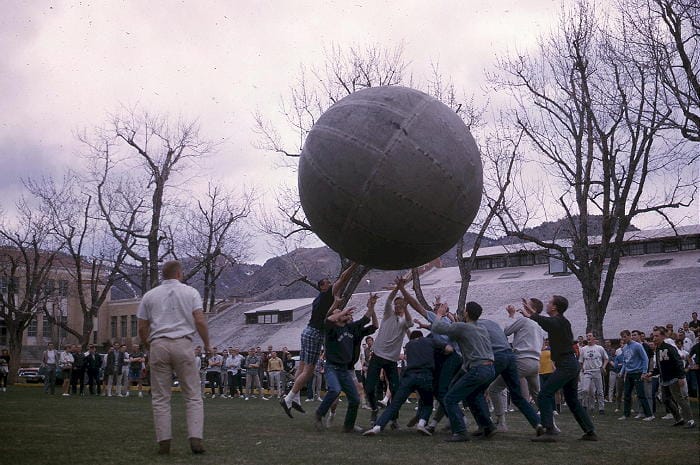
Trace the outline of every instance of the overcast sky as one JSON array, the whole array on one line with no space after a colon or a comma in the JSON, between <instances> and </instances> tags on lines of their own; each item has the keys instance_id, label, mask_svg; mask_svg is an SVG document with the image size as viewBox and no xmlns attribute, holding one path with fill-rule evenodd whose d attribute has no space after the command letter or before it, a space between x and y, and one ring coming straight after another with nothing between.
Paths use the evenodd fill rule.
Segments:
<instances>
[{"instance_id":1,"label":"overcast sky","mask_svg":"<svg viewBox=\"0 0 700 465\"><path fill-rule=\"evenodd\" d=\"M128 1L66 2L0 0L0 109L2 113L0 128L0 203L7 208L21 191L20 178L48 173L58 174L79 161L75 131L103 123L107 114L123 104L200 119L203 137L223 142L205 170L230 186L249 185L267 193L281 182L294 182L294 174L276 167L279 156L254 149L253 111L275 118L280 99L298 75L300 65L322 65L324 47L378 44L391 48L403 42L406 58L418 74L426 70L431 62L439 62L441 70L466 92L480 93L484 85L483 74L498 55L513 47L526 48L534 43L537 34L549 28L559 11L559 0L422 1L183 1ZM259 243L253 256L258 263L266 258L266 249Z\"/></svg>"}]
</instances>

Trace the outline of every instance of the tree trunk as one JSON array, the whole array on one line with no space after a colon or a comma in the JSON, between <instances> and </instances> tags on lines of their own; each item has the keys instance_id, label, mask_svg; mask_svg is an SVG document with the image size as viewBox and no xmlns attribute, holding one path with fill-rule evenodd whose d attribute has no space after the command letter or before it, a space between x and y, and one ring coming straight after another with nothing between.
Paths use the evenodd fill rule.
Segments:
<instances>
[{"instance_id":1,"label":"tree trunk","mask_svg":"<svg viewBox=\"0 0 700 465\"><path fill-rule=\"evenodd\" d=\"M18 370L21 366L22 340L24 329L22 324L12 328L8 328L8 347L10 355L8 382L11 385L17 382L17 378Z\"/></svg>"},{"instance_id":2,"label":"tree trunk","mask_svg":"<svg viewBox=\"0 0 700 465\"><path fill-rule=\"evenodd\" d=\"M603 327L603 322L605 314L605 309L601 307L598 297L598 289L590 285L582 286L584 302L587 320L586 327L586 333L592 332L601 342L604 338Z\"/></svg>"}]
</instances>

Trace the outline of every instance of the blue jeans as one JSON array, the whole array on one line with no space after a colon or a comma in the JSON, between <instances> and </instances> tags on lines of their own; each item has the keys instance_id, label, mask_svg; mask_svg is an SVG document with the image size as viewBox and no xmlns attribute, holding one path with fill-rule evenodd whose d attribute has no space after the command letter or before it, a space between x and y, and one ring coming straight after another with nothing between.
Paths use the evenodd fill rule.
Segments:
<instances>
[{"instance_id":1,"label":"blue jeans","mask_svg":"<svg viewBox=\"0 0 700 465\"><path fill-rule=\"evenodd\" d=\"M505 383L507 388L510 393L512 402L525 417L532 427L536 427L540 422L540 418L530 403L523 397L520 386L516 356L511 350L501 352L494 353L494 366L495 374L491 382L500 375ZM477 400L481 409L488 411L488 407L484 397L480 396ZM489 416L487 424L479 423L476 415L474 415L478 425L483 428L486 427L494 427Z\"/></svg>"},{"instance_id":2,"label":"blue jeans","mask_svg":"<svg viewBox=\"0 0 700 465\"><path fill-rule=\"evenodd\" d=\"M626 373L624 383L624 405L623 409L625 418L631 416L631 404L632 390L635 389L640 403L646 417L652 416L652 411L645 392L644 383L641 379L641 372L635 373Z\"/></svg>"},{"instance_id":3,"label":"blue jeans","mask_svg":"<svg viewBox=\"0 0 700 465\"><path fill-rule=\"evenodd\" d=\"M582 430L587 433L594 432L594 426L587 413L580 403L578 397L578 387L579 365L576 355L572 354L561 360L556 362L556 369L548 378L542 387L538 397L538 404L540 409L542 424L550 431L554 431L553 414L555 406L554 394L560 389L562 389L566 403Z\"/></svg>"},{"instance_id":4,"label":"blue jeans","mask_svg":"<svg viewBox=\"0 0 700 465\"><path fill-rule=\"evenodd\" d=\"M328 390L316 412L321 417L325 416L335 400L339 397L341 390L346 394L348 405L344 423L344 428L353 428L356 420L360 402L359 394L358 394L352 369L347 369L333 364L327 363L325 370L326 381Z\"/></svg>"},{"instance_id":5,"label":"blue jeans","mask_svg":"<svg viewBox=\"0 0 700 465\"><path fill-rule=\"evenodd\" d=\"M466 428L462 412L458 405L460 401L464 401L469 407L476 419L478 423L488 421L488 408L484 412L482 407L476 400L479 396L483 396L491 381L494 377L495 371L493 365L481 365L472 367L455 381L448 391L444 398L444 406L450 422L451 429L453 434L465 434Z\"/></svg>"},{"instance_id":6,"label":"blue jeans","mask_svg":"<svg viewBox=\"0 0 700 465\"><path fill-rule=\"evenodd\" d=\"M397 416L398 412L413 391L418 391L420 398L420 404L417 418L427 421L432 412L433 400L433 379L432 372L428 371L414 372L408 371L401 379L398 390L392 394L392 399L390 404L379 418L375 424L383 428L394 418Z\"/></svg>"}]
</instances>

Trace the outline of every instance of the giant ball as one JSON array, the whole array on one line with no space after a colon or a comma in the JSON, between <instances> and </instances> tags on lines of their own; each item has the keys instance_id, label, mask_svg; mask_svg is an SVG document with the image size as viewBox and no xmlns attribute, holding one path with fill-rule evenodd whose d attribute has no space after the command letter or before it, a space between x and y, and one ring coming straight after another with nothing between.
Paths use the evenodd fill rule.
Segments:
<instances>
[{"instance_id":1,"label":"giant ball","mask_svg":"<svg viewBox=\"0 0 700 465\"><path fill-rule=\"evenodd\" d=\"M353 93L334 104L317 120L306 138L300 158L298 176L300 200L308 221L314 232L330 247L342 255L364 265L387 270L409 268L427 263L450 249L464 234L476 215L480 204L482 188L482 164L476 143L461 118L447 106L425 93L405 87L387 86L370 88Z\"/></svg>"}]
</instances>

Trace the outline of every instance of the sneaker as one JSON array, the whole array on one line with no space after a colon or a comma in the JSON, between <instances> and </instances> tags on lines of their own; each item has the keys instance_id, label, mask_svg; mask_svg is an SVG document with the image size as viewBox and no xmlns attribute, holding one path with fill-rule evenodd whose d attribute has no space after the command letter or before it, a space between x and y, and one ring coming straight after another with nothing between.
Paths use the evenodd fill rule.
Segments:
<instances>
[{"instance_id":1,"label":"sneaker","mask_svg":"<svg viewBox=\"0 0 700 465\"><path fill-rule=\"evenodd\" d=\"M326 426L327 428L331 428L332 424L336 414L335 412L329 412L327 416L326 417Z\"/></svg>"},{"instance_id":2,"label":"sneaker","mask_svg":"<svg viewBox=\"0 0 700 465\"><path fill-rule=\"evenodd\" d=\"M643 420L641 421L650 422L652 421L656 418L653 415L648 417L643 418Z\"/></svg>"},{"instance_id":3,"label":"sneaker","mask_svg":"<svg viewBox=\"0 0 700 465\"><path fill-rule=\"evenodd\" d=\"M418 433L425 436L432 436L432 433L424 426L419 424L415 427Z\"/></svg>"},{"instance_id":4,"label":"sneaker","mask_svg":"<svg viewBox=\"0 0 700 465\"><path fill-rule=\"evenodd\" d=\"M62 396L66 396L67 397L71 395L69 393L65 393L63 394L62 395Z\"/></svg>"},{"instance_id":5,"label":"sneaker","mask_svg":"<svg viewBox=\"0 0 700 465\"><path fill-rule=\"evenodd\" d=\"M591 431L584 434L584 435L579 438L579 440L586 441L599 441L598 437L594 431Z\"/></svg>"},{"instance_id":6,"label":"sneaker","mask_svg":"<svg viewBox=\"0 0 700 465\"><path fill-rule=\"evenodd\" d=\"M614 411L614 413L619 413L620 411L620 409L619 408L615 408Z\"/></svg>"},{"instance_id":7,"label":"sneaker","mask_svg":"<svg viewBox=\"0 0 700 465\"><path fill-rule=\"evenodd\" d=\"M266 401L270 400L270 398L265 396L262 396L261 398L262 400L266 400Z\"/></svg>"},{"instance_id":8,"label":"sneaker","mask_svg":"<svg viewBox=\"0 0 700 465\"><path fill-rule=\"evenodd\" d=\"M214 395L213 393L211 396L211 399L215 399L216 397L215 393Z\"/></svg>"},{"instance_id":9,"label":"sneaker","mask_svg":"<svg viewBox=\"0 0 700 465\"><path fill-rule=\"evenodd\" d=\"M663 420L670 420L674 418L672 413L671 415L670 413L666 415L660 418Z\"/></svg>"},{"instance_id":10,"label":"sneaker","mask_svg":"<svg viewBox=\"0 0 700 465\"><path fill-rule=\"evenodd\" d=\"M138 395L139 398L143 398L143 392L139 392Z\"/></svg>"},{"instance_id":11,"label":"sneaker","mask_svg":"<svg viewBox=\"0 0 700 465\"><path fill-rule=\"evenodd\" d=\"M691 420L687 421L685 426L683 427L686 429L690 429L694 428L696 424L695 421L696 420Z\"/></svg>"},{"instance_id":12,"label":"sneaker","mask_svg":"<svg viewBox=\"0 0 700 465\"><path fill-rule=\"evenodd\" d=\"M363 436L374 436L380 433L381 432L381 428L378 426L373 426L373 427L367 430L362 433Z\"/></svg>"},{"instance_id":13,"label":"sneaker","mask_svg":"<svg viewBox=\"0 0 700 465\"><path fill-rule=\"evenodd\" d=\"M249 396L245 396L244 399L246 401L250 400L249 399Z\"/></svg>"},{"instance_id":14,"label":"sneaker","mask_svg":"<svg viewBox=\"0 0 700 465\"><path fill-rule=\"evenodd\" d=\"M619 417L618 420L623 421L628 419L628 417L623 415L624 416Z\"/></svg>"},{"instance_id":15,"label":"sneaker","mask_svg":"<svg viewBox=\"0 0 700 465\"><path fill-rule=\"evenodd\" d=\"M635 415L634 419L642 419L646 417L642 414L640 413L636 415Z\"/></svg>"},{"instance_id":16,"label":"sneaker","mask_svg":"<svg viewBox=\"0 0 700 465\"><path fill-rule=\"evenodd\" d=\"M315 399L311 398L308 398L304 401L307 402L311 402Z\"/></svg>"}]
</instances>

